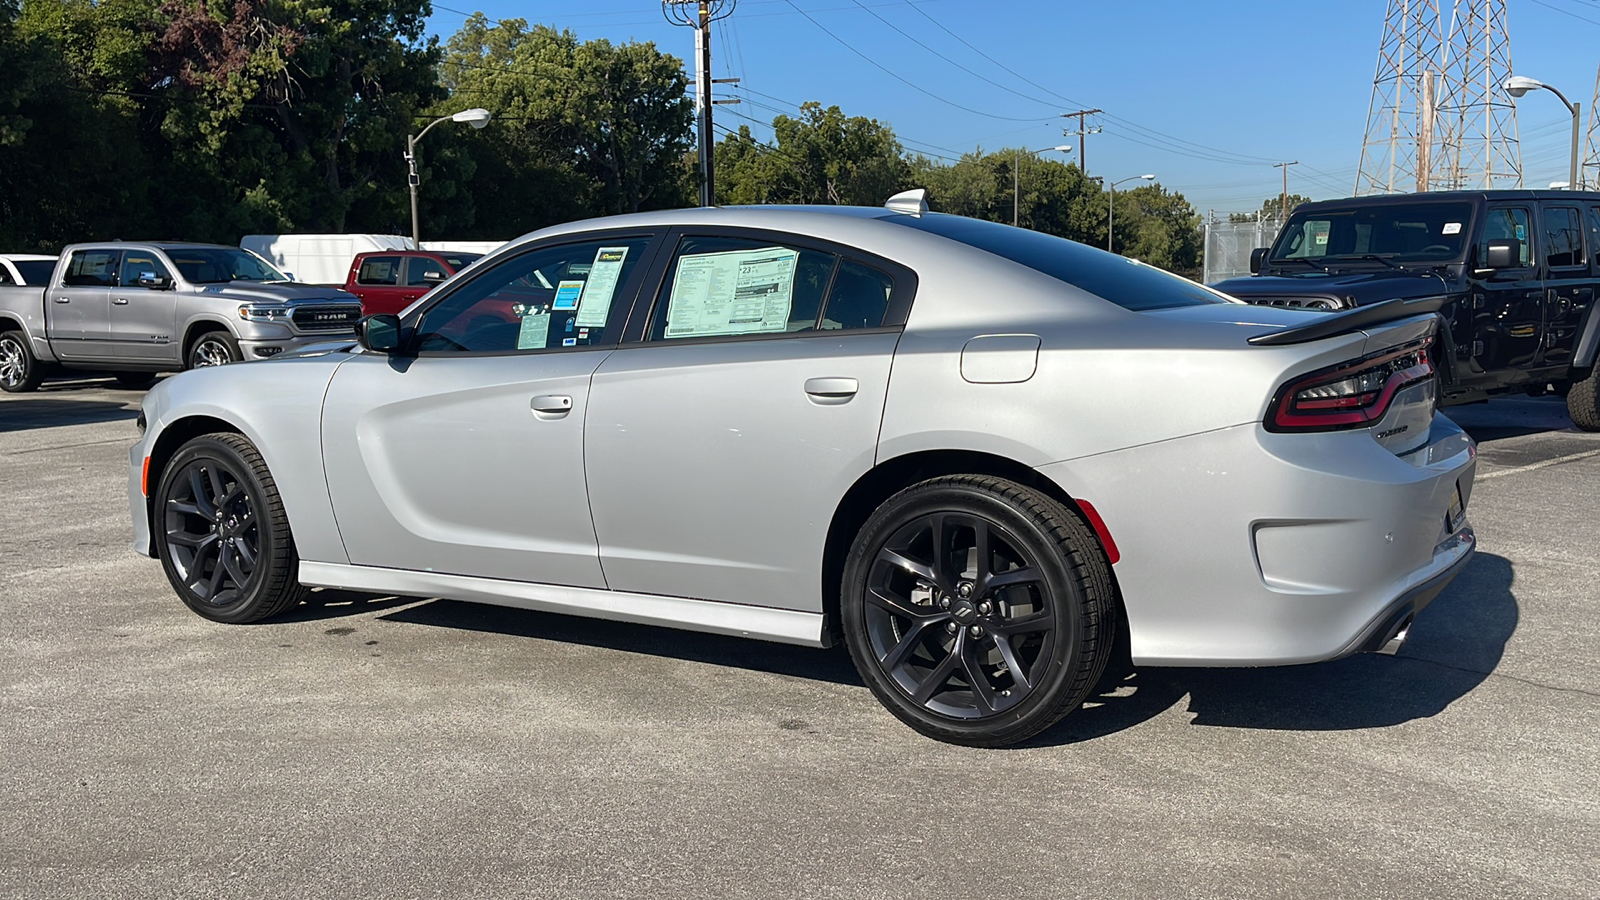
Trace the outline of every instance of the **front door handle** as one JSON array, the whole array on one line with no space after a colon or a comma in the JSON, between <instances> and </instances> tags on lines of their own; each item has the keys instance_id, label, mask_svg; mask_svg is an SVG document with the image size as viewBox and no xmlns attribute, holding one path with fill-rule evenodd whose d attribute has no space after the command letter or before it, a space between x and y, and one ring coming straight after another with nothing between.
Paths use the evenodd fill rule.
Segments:
<instances>
[{"instance_id":1,"label":"front door handle","mask_svg":"<svg viewBox=\"0 0 1600 900\"><path fill-rule=\"evenodd\" d=\"M533 398L530 405L533 411L537 413L558 414L564 414L571 411L573 407L573 398L566 395L540 395Z\"/></svg>"},{"instance_id":2,"label":"front door handle","mask_svg":"<svg viewBox=\"0 0 1600 900\"><path fill-rule=\"evenodd\" d=\"M128 305L130 301L125 298L114 298L112 302L115 305Z\"/></svg>"},{"instance_id":3,"label":"front door handle","mask_svg":"<svg viewBox=\"0 0 1600 900\"><path fill-rule=\"evenodd\" d=\"M55 303L62 304L69 303L71 298L67 297L57 296L52 298Z\"/></svg>"},{"instance_id":4,"label":"front door handle","mask_svg":"<svg viewBox=\"0 0 1600 900\"><path fill-rule=\"evenodd\" d=\"M858 379L846 377L820 377L807 379L804 384L804 390L812 399L820 401L845 402L859 391Z\"/></svg>"}]
</instances>

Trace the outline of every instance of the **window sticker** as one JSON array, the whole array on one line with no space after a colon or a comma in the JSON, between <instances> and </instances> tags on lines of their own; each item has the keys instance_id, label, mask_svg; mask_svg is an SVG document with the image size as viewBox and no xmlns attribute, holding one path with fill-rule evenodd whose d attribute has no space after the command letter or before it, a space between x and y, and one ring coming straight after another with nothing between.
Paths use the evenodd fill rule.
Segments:
<instances>
[{"instance_id":1,"label":"window sticker","mask_svg":"<svg viewBox=\"0 0 1600 900\"><path fill-rule=\"evenodd\" d=\"M587 284L574 320L580 327L604 327L608 314L619 280L629 247L600 247L589 269Z\"/></svg>"},{"instance_id":2,"label":"window sticker","mask_svg":"<svg viewBox=\"0 0 1600 900\"><path fill-rule=\"evenodd\" d=\"M1447 235L1451 235L1460 233L1462 227L1462 223L1456 222L1448 222L1450 223L1445 223L1442 229L1442 234Z\"/></svg>"},{"instance_id":3,"label":"window sticker","mask_svg":"<svg viewBox=\"0 0 1600 900\"><path fill-rule=\"evenodd\" d=\"M581 280L565 280L560 282L557 288L552 308L554 310L574 310L578 308L584 288L585 282Z\"/></svg>"},{"instance_id":4,"label":"window sticker","mask_svg":"<svg viewBox=\"0 0 1600 900\"><path fill-rule=\"evenodd\" d=\"M576 346L577 340L574 338L564 338L562 342L562 347L571 347Z\"/></svg>"},{"instance_id":5,"label":"window sticker","mask_svg":"<svg viewBox=\"0 0 1600 900\"><path fill-rule=\"evenodd\" d=\"M534 349L544 349L546 346L550 321L552 317L541 312L534 312L523 316L518 334L517 349L521 350Z\"/></svg>"},{"instance_id":6,"label":"window sticker","mask_svg":"<svg viewBox=\"0 0 1600 900\"><path fill-rule=\"evenodd\" d=\"M1525 226L1521 224L1516 224L1514 227L1514 235L1517 240L1526 240L1526 233Z\"/></svg>"},{"instance_id":7,"label":"window sticker","mask_svg":"<svg viewBox=\"0 0 1600 900\"><path fill-rule=\"evenodd\" d=\"M787 330L799 251L780 247L686 255L679 257L668 307L666 337L707 336L780 332Z\"/></svg>"}]
</instances>

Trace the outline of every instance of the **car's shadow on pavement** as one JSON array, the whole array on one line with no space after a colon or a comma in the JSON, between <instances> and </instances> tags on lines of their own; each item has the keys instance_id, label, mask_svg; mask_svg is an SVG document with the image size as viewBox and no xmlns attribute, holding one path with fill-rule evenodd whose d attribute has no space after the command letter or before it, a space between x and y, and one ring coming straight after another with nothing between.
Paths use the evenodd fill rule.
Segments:
<instances>
[{"instance_id":1,"label":"car's shadow on pavement","mask_svg":"<svg viewBox=\"0 0 1600 900\"><path fill-rule=\"evenodd\" d=\"M1484 443L1532 434L1571 431L1575 430L1564 400L1560 397L1548 396L1539 398L1519 397L1501 398L1488 402L1443 408L1442 412L1478 442Z\"/></svg>"},{"instance_id":2,"label":"car's shadow on pavement","mask_svg":"<svg viewBox=\"0 0 1600 900\"><path fill-rule=\"evenodd\" d=\"M1166 711L1187 696L1193 725L1308 731L1378 728L1434 716L1478 686L1497 666L1519 619L1510 560L1480 552L1456 580L1416 619L1408 641L1396 657L1363 654L1332 662L1298 666L1248 669L1145 668L1107 672L1090 703L1024 746L1059 745L1089 740L1127 729Z\"/></svg>"},{"instance_id":3,"label":"car's shadow on pavement","mask_svg":"<svg viewBox=\"0 0 1600 900\"><path fill-rule=\"evenodd\" d=\"M10 401L0 404L0 432L12 432L135 419L139 413L137 408L130 408L114 402L47 397L30 397ZM133 436L130 428L130 444Z\"/></svg>"}]
</instances>

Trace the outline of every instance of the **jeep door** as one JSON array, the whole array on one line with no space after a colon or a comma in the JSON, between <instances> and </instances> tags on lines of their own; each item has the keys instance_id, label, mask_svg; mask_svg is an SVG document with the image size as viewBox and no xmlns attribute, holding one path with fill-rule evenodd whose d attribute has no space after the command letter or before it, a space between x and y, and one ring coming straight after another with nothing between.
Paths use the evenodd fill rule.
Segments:
<instances>
[{"instance_id":1,"label":"jeep door","mask_svg":"<svg viewBox=\"0 0 1600 900\"><path fill-rule=\"evenodd\" d=\"M115 355L122 359L150 363L179 364L181 344L174 339L177 309L177 293L171 289L172 273L160 255L148 250L130 250L123 252L116 285L112 288L109 318L110 335ZM139 277L147 274L165 279L166 287L147 287L139 285Z\"/></svg>"},{"instance_id":2,"label":"jeep door","mask_svg":"<svg viewBox=\"0 0 1600 900\"><path fill-rule=\"evenodd\" d=\"M1470 341L1470 366L1458 371L1461 385L1494 388L1500 384L1519 380L1518 373L1537 365L1543 332L1544 287L1541 275L1542 261L1538 255L1542 248L1535 242L1534 211L1531 202L1490 203L1476 249L1480 276L1474 282L1471 297L1471 332L1455 336L1459 342ZM1519 255L1509 269L1483 270L1489 240L1509 239L1519 242Z\"/></svg>"},{"instance_id":3,"label":"jeep door","mask_svg":"<svg viewBox=\"0 0 1600 900\"><path fill-rule=\"evenodd\" d=\"M61 359L68 361L111 359L114 355L109 326L110 292L115 281L121 254L117 249L79 249L70 254L62 283L49 285L46 291L49 338L53 349Z\"/></svg>"},{"instance_id":4,"label":"jeep door","mask_svg":"<svg viewBox=\"0 0 1600 900\"><path fill-rule=\"evenodd\" d=\"M613 350L652 247L653 233L633 231L555 237L461 281L406 318L404 353L356 353L338 368L324 400L322 443L330 496L350 564L592 588L605 587L585 484L583 431L592 373Z\"/></svg>"}]
</instances>

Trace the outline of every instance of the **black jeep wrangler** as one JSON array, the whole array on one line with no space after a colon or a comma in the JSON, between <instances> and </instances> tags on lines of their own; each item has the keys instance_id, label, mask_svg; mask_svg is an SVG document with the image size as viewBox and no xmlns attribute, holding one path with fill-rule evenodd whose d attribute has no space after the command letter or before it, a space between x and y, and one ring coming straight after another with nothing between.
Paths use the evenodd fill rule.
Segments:
<instances>
[{"instance_id":1,"label":"black jeep wrangler","mask_svg":"<svg viewBox=\"0 0 1600 900\"><path fill-rule=\"evenodd\" d=\"M1443 297L1442 325L1434 359L1441 373L1442 404L1468 403L1511 392L1564 394L1573 422L1584 430L1600 432L1600 385L1595 364L1600 318L1593 313L1600 276L1600 192L1506 190L1373 196L1300 205L1291 215L1272 247L1253 251L1250 276L1225 280L1212 286L1251 303L1336 310L1399 298Z\"/></svg>"}]
</instances>

